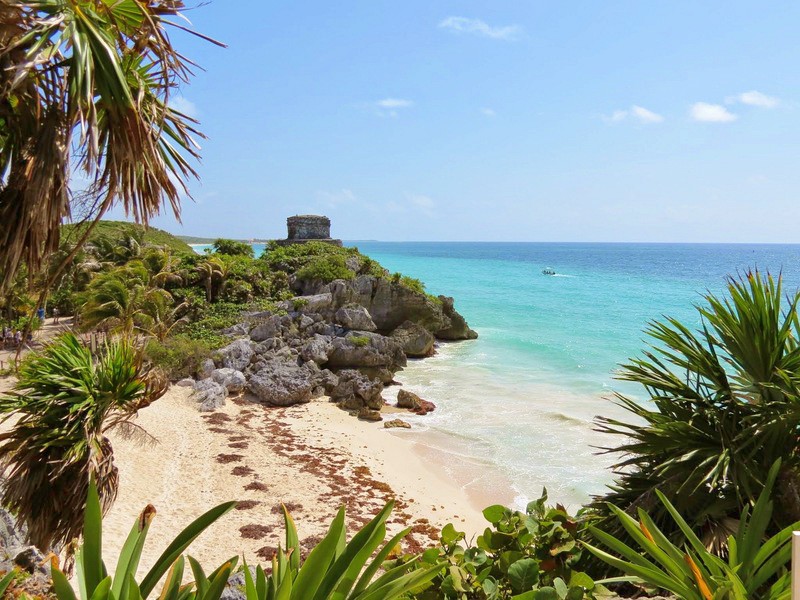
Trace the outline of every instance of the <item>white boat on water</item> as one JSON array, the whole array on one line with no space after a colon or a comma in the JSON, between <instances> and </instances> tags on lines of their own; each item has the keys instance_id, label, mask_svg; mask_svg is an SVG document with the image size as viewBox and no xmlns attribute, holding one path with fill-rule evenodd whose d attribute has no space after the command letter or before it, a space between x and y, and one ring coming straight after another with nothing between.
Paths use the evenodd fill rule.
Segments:
<instances>
[{"instance_id":1,"label":"white boat on water","mask_svg":"<svg viewBox=\"0 0 800 600\"><path fill-rule=\"evenodd\" d=\"M551 267L546 267L542 270L542 274L547 275L556 275L556 271Z\"/></svg>"}]
</instances>

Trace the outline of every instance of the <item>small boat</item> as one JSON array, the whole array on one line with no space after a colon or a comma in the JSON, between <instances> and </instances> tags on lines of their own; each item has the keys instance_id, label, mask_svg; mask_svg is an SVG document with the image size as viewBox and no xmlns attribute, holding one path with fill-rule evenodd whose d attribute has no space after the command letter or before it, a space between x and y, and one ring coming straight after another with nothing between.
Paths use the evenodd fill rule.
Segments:
<instances>
[{"instance_id":1,"label":"small boat","mask_svg":"<svg viewBox=\"0 0 800 600\"><path fill-rule=\"evenodd\" d=\"M545 267L542 271L543 276L544 275L556 275L556 271L551 267Z\"/></svg>"}]
</instances>

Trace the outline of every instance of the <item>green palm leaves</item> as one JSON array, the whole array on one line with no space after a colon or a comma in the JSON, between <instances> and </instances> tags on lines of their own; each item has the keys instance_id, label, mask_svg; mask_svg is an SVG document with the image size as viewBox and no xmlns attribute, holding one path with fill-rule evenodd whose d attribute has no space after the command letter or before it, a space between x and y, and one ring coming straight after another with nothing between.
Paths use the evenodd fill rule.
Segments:
<instances>
[{"instance_id":1,"label":"green palm leaves","mask_svg":"<svg viewBox=\"0 0 800 600\"><path fill-rule=\"evenodd\" d=\"M690 523L701 530L706 545L722 548L743 507L753 503L764 486L766 473L778 458L784 460L780 476L783 490L797 483L797 453L800 422L800 330L797 311L798 295L785 300L780 280L754 272L728 282L728 298L706 297L707 307L698 308L703 320L702 330L695 332L673 319L651 324L647 332L654 341L652 350L622 366L621 379L643 385L653 405L617 395L617 402L635 417L630 422L600 417L598 430L623 437L619 446L607 450L624 456L616 466L618 478L611 491L594 505L606 519L600 527L616 530L604 501L609 501L627 510L640 506L651 512L655 521L670 533L675 531L654 492L657 486L670 497L681 514L690 515ZM800 518L800 503L788 496L774 516L778 526Z\"/></svg>"},{"instance_id":2,"label":"green palm leaves","mask_svg":"<svg viewBox=\"0 0 800 600\"><path fill-rule=\"evenodd\" d=\"M186 30L169 19L180 16L185 7L181 0L117 0L109 3L90 0L9 0L0 7L0 174L0 222L6 224L0 234L0 269L11 276L23 260L34 271L58 245L58 226L69 213L69 176L73 169L84 172L102 215L116 200L139 221L145 222L168 203L178 216L187 178L196 175L189 161L198 157L199 147L193 138L201 137L192 118L169 107L169 93L191 75L187 62L172 46L166 29L171 26Z\"/></svg>"},{"instance_id":3,"label":"green palm leaves","mask_svg":"<svg viewBox=\"0 0 800 600\"><path fill-rule=\"evenodd\" d=\"M102 556L102 525L101 506L95 485L91 483L88 488L83 531L83 541L76 554L78 588L81 600L141 600L148 597L167 573L160 596L161 600L218 600L237 561L233 558L197 585L197 592L182 584L185 562L182 554L201 533L235 506L235 502L223 503L200 516L182 531L164 551L142 580L137 583L136 575L149 528L156 511L152 506L146 507L137 520L122 547L114 573L108 574ZM53 569L53 586L58 600L78 600L66 577L59 569Z\"/></svg>"},{"instance_id":4,"label":"green palm leaves","mask_svg":"<svg viewBox=\"0 0 800 600\"><path fill-rule=\"evenodd\" d=\"M390 600L403 597L412 590L429 582L445 564L441 563L412 570L416 561L403 562L386 570L375 579L380 568L410 529L403 530L384 544L386 532L385 523L393 506L391 502L348 542L346 538L344 508L340 509L327 534L311 552L301 566L298 535L291 517L284 508L286 535L286 550L279 549L273 560L271 575L267 576L259 565L256 569L254 577L245 565L246 600ZM370 559L380 546L379 551Z\"/></svg>"},{"instance_id":5,"label":"green palm leaves","mask_svg":"<svg viewBox=\"0 0 800 600\"><path fill-rule=\"evenodd\" d=\"M112 427L130 425L129 420L139 410L161 396L166 388L143 367L140 354L130 342L123 340L111 342L95 357L73 334L65 334L23 363L13 393L0 398L0 414L19 417L12 429L0 435L0 454L7 478L1 501L26 523L32 543L44 549L69 541L80 533L90 477L95 479L104 506L108 506L116 495L117 470L113 463L113 451L104 433Z\"/></svg>"},{"instance_id":6,"label":"green palm leaves","mask_svg":"<svg viewBox=\"0 0 800 600\"><path fill-rule=\"evenodd\" d=\"M627 574L628 580L645 583L672 592L684 600L790 600L790 574L788 567L791 557L791 531L800 527L800 522L793 523L769 539L764 539L773 513L773 503L770 498L780 466L779 460L769 472L765 485L752 510L745 508L735 533L727 539L728 555L726 561L714 556L694 533L689 525L664 495L657 491L659 500L686 541L683 547L677 546L670 541L643 509L638 510L639 522L612 504L611 509L630 536L645 551L644 555L611 536L593 527L588 528L599 541L622 557L618 558L591 545L585 545L595 556Z\"/></svg>"}]
</instances>

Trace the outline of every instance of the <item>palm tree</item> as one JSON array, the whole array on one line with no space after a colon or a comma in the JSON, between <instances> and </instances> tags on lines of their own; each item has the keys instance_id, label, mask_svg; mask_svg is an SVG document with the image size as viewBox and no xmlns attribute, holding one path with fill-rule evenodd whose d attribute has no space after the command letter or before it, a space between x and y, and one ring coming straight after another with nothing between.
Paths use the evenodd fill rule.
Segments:
<instances>
[{"instance_id":1,"label":"palm tree","mask_svg":"<svg viewBox=\"0 0 800 600\"><path fill-rule=\"evenodd\" d=\"M60 223L70 214L69 176L74 171L82 172L97 203L92 212L96 222L116 201L139 222L146 222L168 204L179 217L180 199L188 178L197 175L190 162L200 155L194 137L202 137L195 120L169 106L169 93L191 77L190 63L172 47L167 27L189 31L174 20L186 9L182 0L117 0L108 3L91 0L6 0L0 4L0 223L0 268L7 276L0 284L1 291L22 262L37 271L46 257L58 248ZM91 230L90 226L77 246L81 246Z\"/></svg>"},{"instance_id":2,"label":"palm tree","mask_svg":"<svg viewBox=\"0 0 800 600\"><path fill-rule=\"evenodd\" d=\"M146 317L138 328L147 335L153 337L162 342L178 328L186 324L189 320L182 315L188 308L188 303L184 302L176 306L173 297L163 289L153 289L147 295L143 304L143 312Z\"/></svg>"},{"instance_id":3,"label":"palm tree","mask_svg":"<svg viewBox=\"0 0 800 600\"><path fill-rule=\"evenodd\" d=\"M228 273L227 267L218 257L211 257L197 265L196 270L202 283L206 290L207 300L213 303L223 291Z\"/></svg>"},{"instance_id":4,"label":"palm tree","mask_svg":"<svg viewBox=\"0 0 800 600\"><path fill-rule=\"evenodd\" d=\"M617 534L607 502L632 512L639 507L650 513L661 527L670 528L670 522L654 491L660 489L713 549L724 552L724 541L744 508L752 504L762 490L771 465L781 458L782 464L776 495L775 528L800 519L800 341L799 294L783 299L782 282L756 272L729 281L727 299L706 295L707 307L698 307L704 325L695 333L674 319L652 323L646 333L654 340L652 350L622 366L620 379L641 384L652 402L642 402L617 394L617 403L634 417L627 421L598 416L599 431L620 437L620 444L606 450L623 456L615 466L617 479L608 494L595 500L594 509L602 518L600 525Z\"/></svg>"},{"instance_id":5,"label":"palm tree","mask_svg":"<svg viewBox=\"0 0 800 600\"><path fill-rule=\"evenodd\" d=\"M44 550L66 543L80 535L89 483L92 478L96 483L104 509L108 509L116 496L118 482L111 444L105 434L114 427L135 428L130 421L137 412L162 396L166 388L164 381L145 367L140 354L129 341L123 339L109 343L95 356L70 332L58 338L39 353L34 354L23 363L13 392L0 398L0 412L4 419L18 418L7 432L0 434L0 464L5 470L6 478L0 499L27 527L31 543Z\"/></svg>"}]
</instances>

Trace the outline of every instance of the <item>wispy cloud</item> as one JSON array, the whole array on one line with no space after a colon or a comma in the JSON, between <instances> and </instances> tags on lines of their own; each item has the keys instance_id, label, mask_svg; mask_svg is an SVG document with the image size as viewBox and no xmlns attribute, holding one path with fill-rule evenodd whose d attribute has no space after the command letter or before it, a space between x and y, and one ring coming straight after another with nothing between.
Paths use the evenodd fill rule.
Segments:
<instances>
[{"instance_id":1,"label":"wispy cloud","mask_svg":"<svg viewBox=\"0 0 800 600\"><path fill-rule=\"evenodd\" d=\"M693 104L690 110L690 115L695 121L704 122L724 123L734 121L738 119L738 115L730 112L727 108L722 105L703 102L698 102Z\"/></svg>"},{"instance_id":2,"label":"wispy cloud","mask_svg":"<svg viewBox=\"0 0 800 600\"><path fill-rule=\"evenodd\" d=\"M435 208L435 202L429 196L418 194L407 194L407 199L412 206L427 216L432 216Z\"/></svg>"},{"instance_id":3,"label":"wispy cloud","mask_svg":"<svg viewBox=\"0 0 800 600\"><path fill-rule=\"evenodd\" d=\"M408 100L404 99L390 98L386 98L376 102L376 105L382 108L390 109L405 108L410 107L414 105L413 101Z\"/></svg>"},{"instance_id":4,"label":"wispy cloud","mask_svg":"<svg viewBox=\"0 0 800 600\"><path fill-rule=\"evenodd\" d=\"M352 190L345 188L334 191L317 191L317 199L323 204L328 207L333 208L343 205L354 204L358 203L358 199Z\"/></svg>"},{"instance_id":5,"label":"wispy cloud","mask_svg":"<svg viewBox=\"0 0 800 600\"><path fill-rule=\"evenodd\" d=\"M751 90L737 95L726 98L726 103L731 104L737 103L769 109L775 108L780 104L780 100L776 97L772 97L755 90Z\"/></svg>"},{"instance_id":6,"label":"wispy cloud","mask_svg":"<svg viewBox=\"0 0 800 600\"><path fill-rule=\"evenodd\" d=\"M377 101L368 105L367 106L372 108L378 116L383 117L397 118L399 115L401 110L413 107L415 103L413 101L406 99L388 97Z\"/></svg>"},{"instance_id":7,"label":"wispy cloud","mask_svg":"<svg viewBox=\"0 0 800 600\"><path fill-rule=\"evenodd\" d=\"M493 39L511 41L518 39L523 29L518 25L498 26L491 26L482 20L457 16L449 16L439 23L439 28L446 29L455 32L472 34Z\"/></svg>"},{"instance_id":8,"label":"wispy cloud","mask_svg":"<svg viewBox=\"0 0 800 600\"><path fill-rule=\"evenodd\" d=\"M636 105L632 105L629 109L623 110L616 110L609 116L603 116L603 120L609 123L618 123L629 119L644 124L652 124L664 122L664 117L661 115L643 107Z\"/></svg>"},{"instance_id":9,"label":"wispy cloud","mask_svg":"<svg viewBox=\"0 0 800 600\"><path fill-rule=\"evenodd\" d=\"M487 107L484 107L480 109L480 110L482 114L488 117L495 117L496 115L496 111L492 109Z\"/></svg>"},{"instance_id":10,"label":"wispy cloud","mask_svg":"<svg viewBox=\"0 0 800 600\"><path fill-rule=\"evenodd\" d=\"M195 104L183 96L170 96L168 104L171 108L188 116L196 119L199 115L199 110Z\"/></svg>"}]
</instances>

